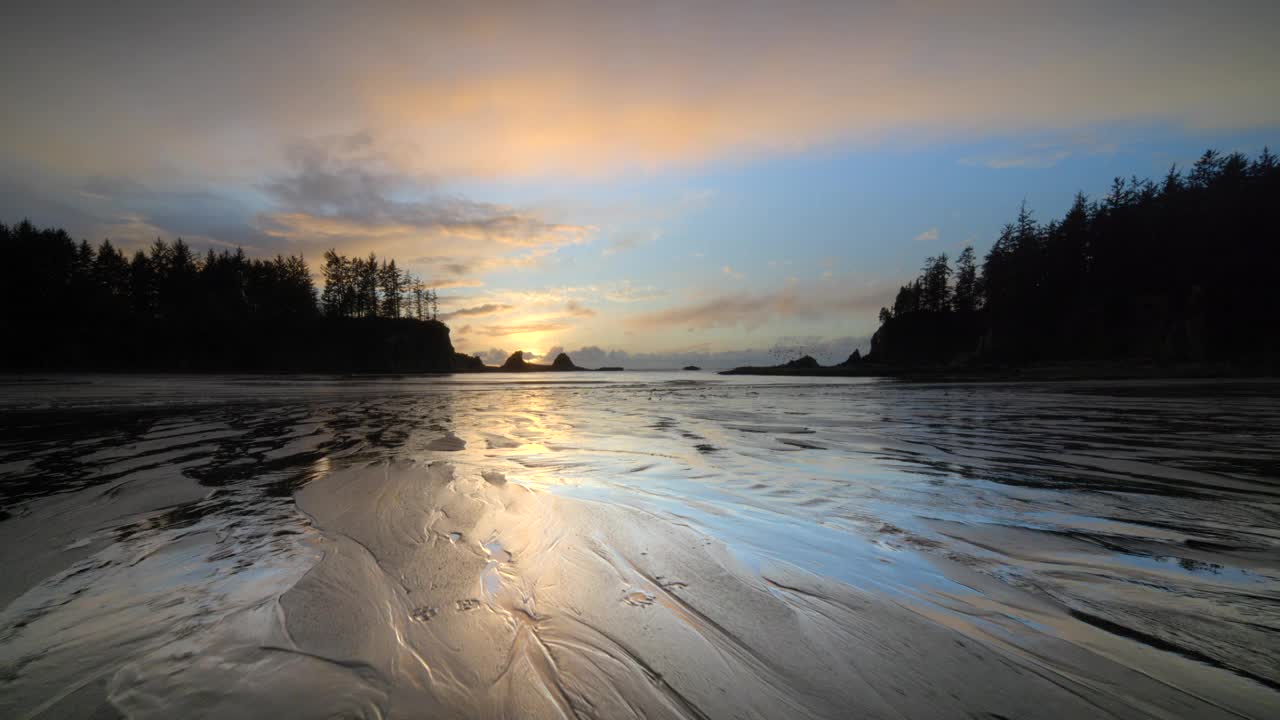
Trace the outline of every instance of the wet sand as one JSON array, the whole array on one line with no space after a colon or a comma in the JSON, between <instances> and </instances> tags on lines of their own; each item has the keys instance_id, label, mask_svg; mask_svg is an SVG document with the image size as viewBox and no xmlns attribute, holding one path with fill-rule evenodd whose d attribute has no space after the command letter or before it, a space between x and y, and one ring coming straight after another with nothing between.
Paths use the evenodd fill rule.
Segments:
<instances>
[{"instance_id":1,"label":"wet sand","mask_svg":"<svg viewBox=\"0 0 1280 720\"><path fill-rule=\"evenodd\" d=\"M1276 450L1280 393L1274 384L1182 384L903 386L877 381L787 383L736 378L706 381L629 374L617 381L542 383L378 381L305 386L225 380L215 387L158 387L126 403L103 385L43 397L10 392L1 462L6 518L0 524L7 605L0 618L0 709L6 717L220 717L1270 717L1280 706L1280 656L1271 640L1280 624Z\"/></svg>"}]
</instances>

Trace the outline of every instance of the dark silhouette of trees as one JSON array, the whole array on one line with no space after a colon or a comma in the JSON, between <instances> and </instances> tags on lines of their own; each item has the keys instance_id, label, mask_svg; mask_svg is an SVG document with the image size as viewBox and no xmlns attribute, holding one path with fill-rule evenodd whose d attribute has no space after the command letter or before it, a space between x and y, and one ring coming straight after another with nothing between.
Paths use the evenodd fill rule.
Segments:
<instances>
[{"instance_id":1,"label":"dark silhouette of trees","mask_svg":"<svg viewBox=\"0 0 1280 720\"><path fill-rule=\"evenodd\" d=\"M1024 203L1014 221L1003 228L978 269L971 247L958 257L947 306L945 258L928 258L920 278L900 288L892 309L882 309L871 358L889 362L944 363L975 359L1017 363L1070 360L1223 361L1274 369L1280 356L1280 296L1275 292L1274 269L1280 266L1276 208L1280 208L1280 167L1268 148L1255 159L1207 150L1185 175L1174 166L1159 183L1137 178L1116 178L1106 196L1096 203L1079 193L1063 218L1040 224Z\"/></svg>"},{"instance_id":2,"label":"dark silhouette of trees","mask_svg":"<svg viewBox=\"0 0 1280 720\"><path fill-rule=\"evenodd\" d=\"M975 251L971 246L966 246L957 259L955 272L956 278L953 296L953 307L959 313L970 313L978 308L979 292Z\"/></svg>"},{"instance_id":3,"label":"dark silhouette of trees","mask_svg":"<svg viewBox=\"0 0 1280 720\"><path fill-rule=\"evenodd\" d=\"M170 243L161 239L129 258L107 240L95 248L56 229L38 229L25 220L11 227L0 224L0 249L7 261L0 267L0 331L6 339L0 354L0 367L21 368L233 369L452 370L453 354L446 326L410 311L409 287L434 297L417 278L399 270L394 261L350 259L329 250L324 257L324 290L318 297L310 269L302 256L249 259L242 250L209 250L200 258L181 238Z\"/></svg>"},{"instance_id":4,"label":"dark silhouette of trees","mask_svg":"<svg viewBox=\"0 0 1280 720\"><path fill-rule=\"evenodd\" d=\"M921 294L920 309L927 312L948 312L951 308L951 289L948 282L953 272L948 263L949 257L944 253L934 257L928 258L923 269L920 285Z\"/></svg>"},{"instance_id":5,"label":"dark silhouette of trees","mask_svg":"<svg viewBox=\"0 0 1280 720\"><path fill-rule=\"evenodd\" d=\"M380 262L372 253L367 259L349 258L329 249L324 256L325 264L321 269L326 284L320 299L320 308L327 318L410 318L424 321L437 319L437 297L435 291L427 288L420 279L408 272L399 270L394 260Z\"/></svg>"},{"instance_id":6,"label":"dark silhouette of trees","mask_svg":"<svg viewBox=\"0 0 1280 720\"><path fill-rule=\"evenodd\" d=\"M382 297L381 316L395 318L400 317L400 312L403 278L393 259L388 264L384 259L379 274L379 281Z\"/></svg>"}]
</instances>

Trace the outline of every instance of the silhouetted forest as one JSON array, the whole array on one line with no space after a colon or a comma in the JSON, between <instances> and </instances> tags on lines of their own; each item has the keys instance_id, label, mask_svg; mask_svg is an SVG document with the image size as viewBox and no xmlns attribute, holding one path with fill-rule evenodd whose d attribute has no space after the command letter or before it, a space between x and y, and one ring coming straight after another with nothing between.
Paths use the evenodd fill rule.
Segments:
<instances>
[{"instance_id":1,"label":"silhouetted forest","mask_svg":"<svg viewBox=\"0 0 1280 720\"><path fill-rule=\"evenodd\" d=\"M61 229L38 229L25 221L11 227L0 224L0 332L5 339L0 355L2 367L24 369L295 370L367 370L450 371L456 364L447 326L436 320L436 295L418 279L375 257L350 259L331 251L325 254L323 295L318 296L307 264L301 256L249 259L240 249L197 256L181 238L169 244L161 240L129 257L107 240L95 248L84 241L77 243Z\"/></svg>"},{"instance_id":2,"label":"silhouetted forest","mask_svg":"<svg viewBox=\"0 0 1280 720\"><path fill-rule=\"evenodd\" d=\"M1238 363L1275 372L1280 363L1280 169L1269 149L1253 160L1239 153L1223 155L1211 150L1204 153L1188 173L1173 167L1161 181L1116 178L1106 198L1094 202L1080 193L1062 219L1040 223L1024 205L1015 221L1006 225L980 265L971 246L952 263L946 254L927 259L918 279L900 289L892 308L883 308L868 360L892 363L937 364L976 362L1017 364L1064 361L1123 360Z\"/></svg>"}]
</instances>

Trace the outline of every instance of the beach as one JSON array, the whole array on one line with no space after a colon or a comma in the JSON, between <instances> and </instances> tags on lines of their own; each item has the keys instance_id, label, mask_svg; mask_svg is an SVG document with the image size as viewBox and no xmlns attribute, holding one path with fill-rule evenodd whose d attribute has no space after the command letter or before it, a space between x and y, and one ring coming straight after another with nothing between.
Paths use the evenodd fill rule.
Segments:
<instances>
[{"instance_id":1,"label":"beach","mask_svg":"<svg viewBox=\"0 0 1280 720\"><path fill-rule=\"evenodd\" d=\"M1280 656L1270 639L1280 624L1280 486L1280 384L1268 381L1135 381L1034 383L905 383L879 378L761 378L630 372L563 376L48 376L0 386L5 431L0 446L0 565L6 570L0 628L0 711L7 717L170 717L177 706L189 717L1159 717L1269 717L1280 705Z\"/></svg>"}]
</instances>

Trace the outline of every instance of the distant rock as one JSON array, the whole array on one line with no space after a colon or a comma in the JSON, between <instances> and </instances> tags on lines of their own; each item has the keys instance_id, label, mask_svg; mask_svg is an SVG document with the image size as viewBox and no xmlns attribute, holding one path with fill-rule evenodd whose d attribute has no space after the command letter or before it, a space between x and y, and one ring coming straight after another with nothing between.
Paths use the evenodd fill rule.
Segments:
<instances>
[{"instance_id":1,"label":"distant rock","mask_svg":"<svg viewBox=\"0 0 1280 720\"><path fill-rule=\"evenodd\" d=\"M575 365L567 354L561 353L555 358L552 364L541 364L531 363L525 360L523 351L515 351L499 368L488 368L492 371L509 372L538 372L561 371L581 371L585 369Z\"/></svg>"},{"instance_id":2,"label":"distant rock","mask_svg":"<svg viewBox=\"0 0 1280 720\"><path fill-rule=\"evenodd\" d=\"M601 367L596 370L601 371L608 371L617 372L624 371L624 368L620 366L607 366L605 367Z\"/></svg>"},{"instance_id":3,"label":"distant rock","mask_svg":"<svg viewBox=\"0 0 1280 720\"><path fill-rule=\"evenodd\" d=\"M683 370L688 371L699 371L702 369L698 366L694 365L688 365L683 368Z\"/></svg>"},{"instance_id":4,"label":"distant rock","mask_svg":"<svg viewBox=\"0 0 1280 720\"><path fill-rule=\"evenodd\" d=\"M805 356L780 365L763 367L751 366L739 367L720 372L724 375L765 375L788 376L872 376L886 374L885 369L869 360L862 360L860 355L856 350L848 360L840 364L831 366L823 366L810 356Z\"/></svg>"},{"instance_id":5,"label":"distant rock","mask_svg":"<svg viewBox=\"0 0 1280 720\"><path fill-rule=\"evenodd\" d=\"M794 369L816 369L822 367L817 360L807 355L800 358L787 362L783 367Z\"/></svg>"},{"instance_id":6,"label":"distant rock","mask_svg":"<svg viewBox=\"0 0 1280 720\"><path fill-rule=\"evenodd\" d=\"M567 354L562 352L556 356L551 366L552 370L561 371L567 371L578 370L582 369L575 365Z\"/></svg>"},{"instance_id":7,"label":"distant rock","mask_svg":"<svg viewBox=\"0 0 1280 720\"><path fill-rule=\"evenodd\" d=\"M525 371L531 369L531 365L524 360L523 351L514 351L500 368L505 371Z\"/></svg>"}]
</instances>

